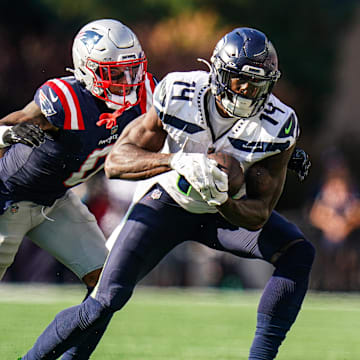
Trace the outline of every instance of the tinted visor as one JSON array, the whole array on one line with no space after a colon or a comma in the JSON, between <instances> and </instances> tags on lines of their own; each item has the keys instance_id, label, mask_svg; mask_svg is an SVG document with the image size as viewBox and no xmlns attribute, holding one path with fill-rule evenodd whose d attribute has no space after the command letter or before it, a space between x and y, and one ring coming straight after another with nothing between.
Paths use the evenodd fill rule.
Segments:
<instances>
[{"instance_id":1,"label":"tinted visor","mask_svg":"<svg viewBox=\"0 0 360 360\"><path fill-rule=\"evenodd\" d=\"M124 84L133 85L138 83L142 76L140 68L140 65L132 66L128 66L106 65L100 65L99 71L102 79L109 81L113 84Z\"/></svg>"},{"instance_id":2,"label":"tinted visor","mask_svg":"<svg viewBox=\"0 0 360 360\"><path fill-rule=\"evenodd\" d=\"M237 95L248 99L255 100L262 98L269 91L272 81L263 77L259 77L242 73L231 72L224 69L220 69L219 72L223 86L230 94Z\"/></svg>"},{"instance_id":3,"label":"tinted visor","mask_svg":"<svg viewBox=\"0 0 360 360\"><path fill-rule=\"evenodd\" d=\"M103 82L104 80L104 84L113 85L121 84L132 85L136 86L143 82L145 77L145 61L138 60L140 61L122 62L100 63L97 71L98 75Z\"/></svg>"}]
</instances>

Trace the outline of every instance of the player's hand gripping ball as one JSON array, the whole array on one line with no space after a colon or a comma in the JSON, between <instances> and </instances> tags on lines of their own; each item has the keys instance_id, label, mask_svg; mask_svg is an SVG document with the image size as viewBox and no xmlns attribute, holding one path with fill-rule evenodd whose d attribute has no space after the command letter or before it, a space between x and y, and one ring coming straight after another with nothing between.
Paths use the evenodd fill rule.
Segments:
<instances>
[{"instance_id":1,"label":"player's hand gripping ball","mask_svg":"<svg viewBox=\"0 0 360 360\"><path fill-rule=\"evenodd\" d=\"M229 188L228 193L230 197L231 197L237 194L241 187L244 183L244 173L239 161L229 154L222 152L215 152L207 155L210 158L215 160L218 164L219 169L225 172L228 176L228 186Z\"/></svg>"}]
</instances>

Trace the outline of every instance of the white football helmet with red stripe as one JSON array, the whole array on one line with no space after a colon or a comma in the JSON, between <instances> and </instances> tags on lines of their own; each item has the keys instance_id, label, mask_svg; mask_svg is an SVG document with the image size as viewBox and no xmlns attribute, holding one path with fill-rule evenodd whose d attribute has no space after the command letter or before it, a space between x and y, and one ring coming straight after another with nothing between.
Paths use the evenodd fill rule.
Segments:
<instances>
[{"instance_id":1,"label":"white football helmet with red stripe","mask_svg":"<svg viewBox=\"0 0 360 360\"><path fill-rule=\"evenodd\" d=\"M74 40L72 51L74 67L74 74L77 80L81 81L90 92L95 96L105 101L108 107L114 109L126 109L139 103L141 94L144 90L144 85L147 68L147 60L140 44L135 34L126 26L117 20L107 19L102 19L91 22L83 27L78 33Z\"/></svg>"}]
</instances>

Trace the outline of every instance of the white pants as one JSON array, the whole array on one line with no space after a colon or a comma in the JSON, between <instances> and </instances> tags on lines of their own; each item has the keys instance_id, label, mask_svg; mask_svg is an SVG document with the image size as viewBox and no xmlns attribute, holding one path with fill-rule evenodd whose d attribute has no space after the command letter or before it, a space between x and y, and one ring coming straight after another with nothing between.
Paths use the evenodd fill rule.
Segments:
<instances>
[{"instance_id":1,"label":"white pants","mask_svg":"<svg viewBox=\"0 0 360 360\"><path fill-rule=\"evenodd\" d=\"M28 236L33 242L49 253L75 273L80 279L90 272L103 266L108 253L105 244L105 238L97 223L95 218L81 201L72 191L68 191L64 196L56 201L53 206L47 207L26 201L16 203L9 207L4 214L0 216L0 280L4 275L6 270L12 263L24 236Z\"/></svg>"}]
</instances>

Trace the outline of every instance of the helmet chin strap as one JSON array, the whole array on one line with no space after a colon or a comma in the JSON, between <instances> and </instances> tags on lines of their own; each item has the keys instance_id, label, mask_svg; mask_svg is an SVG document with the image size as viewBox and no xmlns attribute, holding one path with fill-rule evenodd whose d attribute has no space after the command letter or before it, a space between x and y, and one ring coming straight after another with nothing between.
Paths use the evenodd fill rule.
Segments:
<instances>
[{"instance_id":1,"label":"helmet chin strap","mask_svg":"<svg viewBox=\"0 0 360 360\"><path fill-rule=\"evenodd\" d=\"M118 109L113 113L104 113L99 116L99 121L96 122L96 125L100 127L101 126L105 124L106 124L106 129L110 129L117 125L117 118L123 114L123 112L132 106L130 102L126 102L126 104L119 109Z\"/></svg>"},{"instance_id":2,"label":"helmet chin strap","mask_svg":"<svg viewBox=\"0 0 360 360\"><path fill-rule=\"evenodd\" d=\"M104 113L100 115L99 120L96 124L99 127L105 124L107 129L111 129L112 127L116 126L117 122L117 118L122 115L124 111L133 106L137 99L137 95L136 91L132 91L130 94L125 97L126 103L125 101L125 105L119 105L108 102L106 102L106 104L110 109L112 108L116 108L115 112L111 113ZM117 95L111 94L111 100L119 102L124 99L122 98L124 97Z\"/></svg>"}]
</instances>

